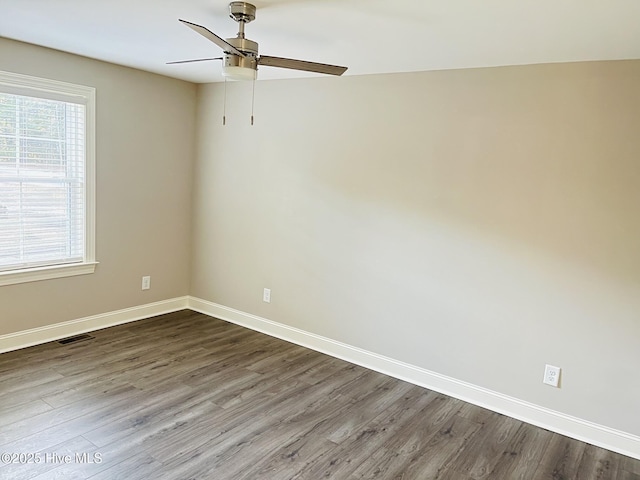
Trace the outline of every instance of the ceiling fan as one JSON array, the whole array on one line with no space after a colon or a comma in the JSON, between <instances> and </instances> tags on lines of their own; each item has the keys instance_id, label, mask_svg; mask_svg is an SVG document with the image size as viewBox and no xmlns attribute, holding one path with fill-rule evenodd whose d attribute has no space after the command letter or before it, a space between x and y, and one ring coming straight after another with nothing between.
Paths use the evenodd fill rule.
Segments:
<instances>
[{"instance_id":1,"label":"ceiling fan","mask_svg":"<svg viewBox=\"0 0 640 480\"><path fill-rule=\"evenodd\" d=\"M225 78L236 80L256 80L258 66L266 66L284 68L340 76L346 71L347 67L331 65L307 61L262 55L258 56L258 43L245 37L245 24L249 23L255 19L256 7L252 4L240 1L234 1L229 4L230 17L239 24L239 30L236 37L224 39L203 26L181 19L179 21L220 47L224 53L223 57L168 62L174 64L216 60L223 60L222 73Z\"/></svg>"}]
</instances>

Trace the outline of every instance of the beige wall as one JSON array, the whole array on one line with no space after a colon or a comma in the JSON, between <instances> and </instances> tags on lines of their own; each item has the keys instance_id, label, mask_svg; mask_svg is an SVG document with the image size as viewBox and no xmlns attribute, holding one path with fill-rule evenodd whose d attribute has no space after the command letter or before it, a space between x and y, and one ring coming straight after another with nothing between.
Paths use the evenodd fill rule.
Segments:
<instances>
[{"instance_id":1,"label":"beige wall","mask_svg":"<svg viewBox=\"0 0 640 480\"><path fill-rule=\"evenodd\" d=\"M0 335L20 331L180 296L187 294L189 285L190 207L196 103L196 86L189 83L0 38L0 69L97 87L97 259L100 263L95 274L82 276L0 287ZM152 290L141 292L141 275L152 275Z\"/></svg>"},{"instance_id":2,"label":"beige wall","mask_svg":"<svg viewBox=\"0 0 640 480\"><path fill-rule=\"evenodd\" d=\"M256 89L256 126L250 127L250 84L228 84L227 127L221 126L223 85L199 86L198 151L195 174L191 295L335 339L564 413L639 435L640 359L640 61L566 64L373 76L258 82ZM563 367L562 389L554 389L541 383L545 362ZM261 302L263 286L272 288L272 304Z\"/></svg>"}]
</instances>

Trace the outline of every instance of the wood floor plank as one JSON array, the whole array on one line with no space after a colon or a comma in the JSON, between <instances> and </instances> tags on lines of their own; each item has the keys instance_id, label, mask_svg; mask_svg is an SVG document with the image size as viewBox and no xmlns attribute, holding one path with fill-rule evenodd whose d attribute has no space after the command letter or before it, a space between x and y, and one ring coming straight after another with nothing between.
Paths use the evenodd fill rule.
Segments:
<instances>
[{"instance_id":1,"label":"wood floor plank","mask_svg":"<svg viewBox=\"0 0 640 480\"><path fill-rule=\"evenodd\" d=\"M283 404L283 400L289 396L295 396L297 392L309 388L306 384L290 380L288 389L279 395L275 395L268 392L264 392L244 405L239 406L220 412L216 415L208 415L198 423L186 427L167 436L163 444L156 445L152 452L152 456L165 463L181 464L180 457L191 455L196 449L201 448L203 444L208 443L210 447L224 441L226 436L230 437L248 426L251 427L254 423L258 424L262 421L270 423L279 422L268 411L278 409Z\"/></svg>"},{"instance_id":2,"label":"wood floor plank","mask_svg":"<svg viewBox=\"0 0 640 480\"><path fill-rule=\"evenodd\" d=\"M586 445L576 474L578 478L598 480L617 480L619 465L615 460L613 454L607 450L590 445Z\"/></svg>"},{"instance_id":3,"label":"wood floor plank","mask_svg":"<svg viewBox=\"0 0 640 480\"><path fill-rule=\"evenodd\" d=\"M481 427L480 431L467 442L462 447L444 466L447 470L454 470L461 474L480 480L490 478L498 462L504 457L507 451L509 455L515 451L510 444L522 423L505 416L501 416L494 421Z\"/></svg>"},{"instance_id":4,"label":"wood floor plank","mask_svg":"<svg viewBox=\"0 0 640 480\"><path fill-rule=\"evenodd\" d=\"M80 401L89 402L92 398L96 400L109 396L113 393L123 388L131 387L133 386L119 378L114 378L107 376L96 377L88 375L82 382L71 384L68 388L60 390L41 396L42 401L54 408L60 408Z\"/></svg>"},{"instance_id":5,"label":"wood floor plank","mask_svg":"<svg viewBox=\"0 0 640 480\"><path fill-rule=\"evenodd\" d=\"M551 438L544 453L542 460L535 472L534 478L550 478L554 480L572 480L576 478L577 471L585 449L587 444L562 436L558 435Z\"/></svg>"},{"instance_id":6,"label":"wood floor plank","mask_svg":"<svg viewBox=\"0 0 640 480\"><path fill-rule=\"evenodd\" d=\"M69 345L50 343L0 355L0 452L66 452L100 456L101 462L0 466L0 480L75 480L129 479L312 480L320 479L447 480L640 480L640 462L538 428L334 358L207 316L186 310L92 332L93 339Z\"/></svg>"},{"instance_id":7,"label":"wood floor plank","mask_svg":"<svg viewBox=\"0 0 640 480\"><path fill-rule=\"evenodd\" d=\"M410 445L399 451L384 449L384 455L379 455L379 462L369 462L362 464L356 472L356 476L362 478L402 478L406 480L417 480L437 478L444 469L450 464L449 460L456 457L458 452L471 437L480 430L480 426L476 423L457 415L446 418L441 428L422 439L419 448L415 448L415 440L410 440Z\"/></svg>"},{"instance_id":8,"label":"wood floor plank","mask_svg":"<svg viewBox=\"0 0 640 480\"><path fill-rule=\"evenodd\" d=\"M171 392L155 392L155 395L149 395L145 392L133 388L126 391L124 395L119 395L116 400L109 398L97 406L92 403L82 405L81 415L38 431L13 441L9 444L17 451L31 452L49 448L61 441L65 441L93 430L99 427L124 418L137 418L138 412L148 406L161 402L167 397L176 395L175 390ZM189 387L183 387L179 392L183 394L182 390L192 391ZM8 444L4 443L3 448Z\"/></svg>"},{"instance_id":9,"label":"wood floor plank","mask_svg":"<svg viewBox=\"0 0 640 480\"><path fill-rule=\"evenodd\" d=\"M0 447L9 444L15 445L25 437L37 436L39 432L50 429L55 437L57 433L56 427L75 419L100 412L112 410L115 406L123 406L139 392L133 386L123 386L111 391L107 394L88 401L83 401L60 408L50 409L23 419L8 425L0 431Z\"/></svg>"},{"instance_id":10,"label":"wood floor plank","mask_svg":"<svg viewBox=\"0 0 640 480\"><path fill-rule=\"evenodd\" d=\"M259 449L259 438L268 433L270 441L278 441L282 430L277 430L279 421L268 416L248 419L233 428L227 430L195 448L185 451L183 455L172 457L168 462L164 462L165 467L179 478L205 478L207 474L215 478L233 478L224 474L225 471L237 464L240 458L245 458L252 445Z\"/></svg>"},{"instance_id":11,"label":"wood floor plank","mask_svg":"<svg viewBox=\"0 0 640 480\"><path fill-rule=\"evenodd\" d=\"M334 443L327 440L313 438L306 435L291 440L280 448L270 453L260 465L252 466L238 477L242 480L288 480L302 478L324 478L320 476L304 477L310 467L318 463L321 458L331 455L334 450L338 448Z\"/></svg>"},{"instance_id":12,"label":"wood floor plank","mask_svg":"<svg viewBox=\"0 0 640 480\"><path fill-rule=\"evenodd\" d=\"M52 358L59 345L54 342L49 342L44 344L0 354L0 376L11 376L13 371L23 368L27 365L31 365L37 369L37 361L45 359Z\"/></svg>"},{"instance_id":13,"label":"wood floor plank","mask_svg":"<svg viewBox=\"0 0 640 480\"><path fill-rule=\"evenodd\" d=\"M625 470L621 470L618 476L618 480L640 480L640 474L635 474L629 471Z\"/></svg>"},{"instance_id":14,"label":"wood floor plank","mask_svg":"<svg viewBox=\"0 0 640 480\"><path fill-rule=\"evenodd\" d=\"M300 371L305 369L309 365L322 360L315 356L314 359L310 359L305 363L299 363L291 362L285 366L254 377L246 375L241 383L236 384L234 389L226 389L213 397L212 400L215 404L225 408L229 408L242 403L246 400L251 398L263 391L272 391L274 385L280 385L283 381L295 376ZM252 372L254 370L247 370Z\"/></svg>"},{"instance_id":15,"label":"wood floor plank","mask_svg":"<svg viewBox=\"0 0 640 480\"><path fill-rule=\"evenodd\" d=\"M349 412L348 416L342 419L341 425L329 432L328 439L338 444L346 441L358 432L374 418L389 408L400 398L403 396L408 389L406 384L398 384L394 383L388 388L373 391L370 395L355 402Z\"/></svg>"},{"instance_id":16,"label":"wood floor plank","mask_svg":"<svg viewBox=\"0 0 640 480\"><path fill-rule=\"evenodd\" d=\"M91 372L81 375L66 375L60 378L53 378L48 381L29 388L24 388L8 392L4 392L0 393L0 405L7 407L16 406L31 402L38 398L43 399L49 396L53 396L57 394L77 387L88 381L98 380L101 376L109 378L109 372L104 371L100 372L100 367L96 367L92 374ZM117 380L118 376L118 372L113 372L113 378Z\"/></svg>"},{"instance_id":17,"label":"wood floor plank","mask_svg":"<svg viewBox=\"0 0 640 480\"><path fill-rule=\"evenodd\" d=\"M631 458L616 454L614 454L617 462L619 462L621 469L640 476L640 461Z\"/></svg>"},{"instance_id":18,"label":"wood floor plank","mask_svg":"<svg viewBox=\"0 0 640 480\"><path fill-rule=\"evenodd\" d=\"M64 376L50 369L41 369L39 370L22 372L18 375L12 378L8 378L6 377L0 380L0 391L5 398L17 392L36 388L40 385L54 382L54 383L64 379Z\"/></svg>"},{"instance_id":19,"label":"wood floor plank","mask_svg":"<svg viewBox=\"0 0 640 480\"><path fill-rule=\"evenodd\" d=\"M300 447L296 444L278 453L281 458L291 459L295 454L300 457L300 462L303 466L295 478L346 478L350 475L361 465L367 462L395 435L402 435L402 430L408 428L417 413L436 398L436 394L414 387L402 397L398 399L382 411L370 421L363 425L343 442L339 444L326 456L315 455L311 460L296 450ZM301 438L306 446L313 437L307 435L308 438ZM273 464L269 464L262 470L268 472L270 468L274 468Z\"/></svg>"},{"instance_id":20,"label":"wood floor plank","mask_svg":"<svg viewBox=\"0 0 640 480\"><path fill-rule=\"evenodd\" d=\"M47 472L34 478L34 480L84 480L89 478L122 463L131 458L146 452L142 452L136 448L137 442L125 441L121 441L106 446L89 448L80 454L87 453L86 461L74 462L67 464L62 464Z\"/></svg>"},{"instance_id":21,"label":"wood floor plank","mask_svg":"<svg viewBox=\"0 0 640 480\"><path fill-rule=\"evenodd\" d=\"M95 347L86 352L79 350L74 350L70 347L64 346L65 355L52 361L52 368L57 372L66 376L72 376L87 373L97 376L98 372L92 371L97 367L106 372L117 372L119 364L123 364L123 369L138 363L142 363L141 358L143 354L152 350L152 346L146 343L141 343L139 337L133 336L117 341L110 342L107 348L99 342L93 341L85 343L85 347L90 345ZM78 359L82 359L81 363Z\"/></svg>"},{"instance_id":22,"label":"wood floor plank","mask_svg":"<svg viewBox=\"0 0 640 480\"><path fill-rule=\"evenodd\" d=\"M216 477L240 479L244 477L248 467L244 459L249 455L259 458L271 457L280 447L295 438L297 432L294 426L276 421L273 423L252 431L245 428L232 442L217 443L215 448L218 452L213 463L213 472ZM294 460L295 454L288 459ZM205 468L209 468L209 464Z\"/></svg>"},{"instance_id":23,"label":"wood floor plank","mask_svg":"<svg viewBox=\"0 0 640 480\"><path fill-rule=\"evenodd\" d=\"M546 449L547 445L553 434L545 430L526 424L521 424L518 430L506 447L491 471L490 478L503 478L513 480L529 480L539 464Z\"/></svg>"},{"instance_id":24,"label":"wood floor plank","mask_svg":"<svg viewBox=\"0 0 640 480\"><path fill-rule=\"evenodd\" d=\"M181 424L189 419L203 415L209 415L220 409L210 402L209 392L189 389L181 390L174 388L171 395L161 396L159 401L147 402L145 406L126 416L83 433L84 437L99 447L134 436L142 443L149 435L159 433L166 435L171 433L173 427L177 424Z\"/></svg>"},{"instance_id":25,"label":"wood floor plank","mask_svg":"<svg viewBox=\"0 0 640 480\"><path fill-rule=\"evenodd\" d=\"M152 456L145 452L141 452L130 457L115 465L89 477L92 480L146 480L154 478L163 468L162 464L156 461Z\"/></svg>"},{"instance_id":26,"label":"wood floor plank","mask_svg":"<svg viewBox=\"0 0 640 480\"><path fill-rule=\"evenodd\" d=\"M4 429L9 425L13 423L28 419L34 416L53 410L53 407L42 399L38 398L28 402L8 407L0 407L0 429Z\"/></svg>"},{"instance_id":27,"label":"wood floor plank","mask_svg":"<svg viewBox=\"0 0 640 480\"><path fill-rule=\"evenodd\" d=\"M321 363L313 365L307 370L299 374L298 378L310 384L315 384L326 381L335 376L341 376L344 374L344 370L353 370L356 377L359 373L355 373L356 369L361 375L366 369L347 362L346 361L325 355Z\"/></svg>"},{"instance_id":28,"label":"wood floor plank","mask_svg":"<svg viewBox=\"0 0 640 480\"><path fill-rule=\"evenodd\" d=\"M433 392L436 398L415 414L411 422L411 428L407 428L403 434L392 438L385 446L389 451L394 451L409 456L421 451L425 450L430 439L439 432L444 429L445 424L455 416L462 418L458 413L458 403L450 401L449 397ZM475 424L478 429L481 427L475 422L469 421L470 424Z\"/></svg>"},{"instance_id":29,"label":"wood floor plank","mask_svg":"<svg viewBox=\"0 0 640 480\"><path fill-rule=\"evenodd\" d=\"M283 343L277 347L267 355L255 355L251 362L247 362L243 366L248 369L260 373L265 373L286 365L291 356L310 353L308 350L293 344L285 342L281 342Z\"/></svg>"}]
</instances>

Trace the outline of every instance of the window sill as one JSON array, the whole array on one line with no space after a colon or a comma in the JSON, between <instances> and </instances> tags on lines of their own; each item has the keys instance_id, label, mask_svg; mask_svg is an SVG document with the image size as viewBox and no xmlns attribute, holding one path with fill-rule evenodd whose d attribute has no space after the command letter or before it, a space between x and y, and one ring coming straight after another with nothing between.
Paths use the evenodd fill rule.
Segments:
<instances>
[{"instance_id":1,"label":"window sill","mask_svg":"<svg viewBox=\"0 0 640 480\"><path fill-rule=\"evenodd\" d=\"M97 262L86 262L73 264L59 265L12 271L0 272L0 286L45 280L73 276L89 274L94 273Z\"/></svg>"}]
</instances>

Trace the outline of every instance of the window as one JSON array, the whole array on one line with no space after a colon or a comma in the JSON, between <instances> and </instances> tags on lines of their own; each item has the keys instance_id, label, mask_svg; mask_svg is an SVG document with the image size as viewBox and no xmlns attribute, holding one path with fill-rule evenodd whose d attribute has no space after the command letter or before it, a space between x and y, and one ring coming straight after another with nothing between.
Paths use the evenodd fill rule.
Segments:
<instances>
[{"instance_id":1,"label":"window","mask_svg":"<svg viewBox=\"0 0 640 480\"><path fill-rule=\"evenodd\" d=\"M96 265L94 243L95 217L95 89L87 87L0 71L0 285L90 273L94 271Z\"/></svg>"}]
</instances>

